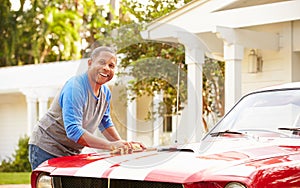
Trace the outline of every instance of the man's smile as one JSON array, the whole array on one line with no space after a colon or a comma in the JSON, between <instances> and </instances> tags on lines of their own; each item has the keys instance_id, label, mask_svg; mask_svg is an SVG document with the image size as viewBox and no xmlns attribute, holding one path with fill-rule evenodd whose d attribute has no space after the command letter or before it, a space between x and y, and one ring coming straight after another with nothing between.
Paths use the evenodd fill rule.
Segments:
<instances>
[{"instance_id":1,"label":"man's smile","mask_svg":"<svg viewBox=\"0 0 300 188\"><path fill-rule=\"evenodd\" d=\"M101 73L99 73L97 74L103 77L109 77L109 75L107 74Z\"/></svg>"}]
</instances>

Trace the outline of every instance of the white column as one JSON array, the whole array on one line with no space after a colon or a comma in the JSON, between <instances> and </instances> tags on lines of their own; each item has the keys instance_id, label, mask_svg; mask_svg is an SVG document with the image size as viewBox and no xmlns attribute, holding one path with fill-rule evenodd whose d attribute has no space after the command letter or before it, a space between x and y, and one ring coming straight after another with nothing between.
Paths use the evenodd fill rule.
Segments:
<instances>
[{"instance_id":1,"label":"white column","mask_svg":"<svg viewBox=\"0 0 300 188\"><path fill-rule=\"evenodd\" d=\"M189 123L188 121L188 126L192 126L194 130L194 138L190 141L200 141L203 134L202 135L203 130L202 113L202 104L203 106L202 97L202 78L203 80L202 71L202 65L204 62L204 53L201 49L197 48L194 48L190 50L186 50L185 63L186 61L188 72L187 76L188 80L188 117Z\"/></svg>"},{"instance_id":2,"label":"white column","mask_svg":"<svg viewBox=\"0 0 300 188\"><path fill-rule=\"evenodd\" d=\"M39 105L39 118L37 119L40 119L45 115L48 110L48 106L49 98L53 97L57 94L58 88L52 87L54 88L49 87L45 88L46 87L37 87L36 89L35 87L35 92L38 99Z\"/></svg>"},{"instance_id":3,"label":"white column","mask_svg":"<svg viewBox=\"0 0 300 188\"><path fill-rule=\"evenodd\" d=\"M181 135L185 134L182 141L185 143L188 142L196 142L201 140L203 133L202 110L203 103L202 100L202 84L203 80L202 71L202 66L205 57L204 52L208 52L209 50L202 40L195 35L190 33L184 32L178 32L178 41L183 44L184 44L185 48L185 62L188 66L188 72L187 77L188 81L188 101L186 117L181 119L186 119L187 122L182 122L180 126L185 126L179 130L184 130L184 133L180 132Z\"/></svg>"},{"instance_id":4,"label":"white column","mask_svg":"<svg viewBox=\"0 0 300 188\"><path fill-rule=\"evenodd\" d=\"M38 118L37 117L37 98L35 90L31 88L22 88L24 89L20 89L20 92L24 94L26 96L27 110L27 135L30 136L32 132L33 128L37 122Z\"/></svg>"},{"instance_id":5,"label":"white column","mask_svg":"<svg viewBox=\"0 0 300 188\"><path fill-rule=\"evenodd\" d=\"M39 106L39 120L45 115L48 109L48 97L40 97L38 98Z\"/></svg>"},{"instance_id":6,"label":"white column","mask_svg":"<svg viewBox=\"0 0 300 188\"><path fill-rule=\"evenodd\" d=\"M26 96L27 108L27 135L30 136L34 127L37 122L37 101L36 97L34 97Z\"/></svg>"},{"instance_id":7,"label":"white column","mask_svg":"<svg viewBox=\"0 0 300 188\"><path fill-rule=\"evenodd\" d=\"M243 58L244 52L244 47L237 44L225 44L224 47L225 72L225 111L228 112L240 98L241 96L241 63Z\"/></svg>"},{"instance_id":8,"label":"white column","mask_svg":"<svg viewBox=\"0 0 300 188\"><path fill-rule=\"evenodd\" d=\"M161 117L158 113L159 106L162 101L163 103L163 93L161 92L154 92L153 103L153 111L156 112L154 116L153 129L153 146L159 146L160 144L160 133L164 132L163 131L163 117Z\"/></svg>"},{"instance_id":9,"label":"white column","mask_svg":"<svg viewBox=\"0 0 300 188\"><path fill-rule=\"evenodd\" d=\"M132 141L136 140L137 127L136 123L137 125L136 119L137 121L136 114L136 100L131 101L131 100L128 99L127 102L127 139L128 141ZM129 96L130 96L130 93L126 95Z\"/></svg>"},{"instance_id":10,"label":"white column","mask_svg":"<svg viewBox=\"0 0 300 188\"><path fill-rule=\"evenodd\" d=\"M224 27L216 26L215 31L217 37L223 40L224 46L225 73L225 112L228 112L234 105L238 100L241 96L241 63L243 58L244 52L244 48L241 44L249 46L252 44L254 39L259 39L256 37L260 36L259 40L260 39L263 41L268 38L268 41L271 41L267 34L258 33L253 31L236 29L228 28ZM275 34L270 38L275 41L276 39ZM270 42L268 45L269 46L273 45ZM256 44L258 43L253 43Z\"/></svg>"},{"instance_id":11,"label":"white column","mask_svg":"<svg viewBox=\"0 0 300 188\"><path fill-rule=\"evenodd\" d=\"M47 112L48 108L48 101L49 97L54 97L58 89L59 88L50 88L37 87L33 88L23 88L19 90L26 96L27 106L27 121L28 131L28 135L31 135L33 128L37 122L38 119L39 119ZM37 106L37 102L39 102L39 117L38 117Z\"/></svg>"}]
</instances>

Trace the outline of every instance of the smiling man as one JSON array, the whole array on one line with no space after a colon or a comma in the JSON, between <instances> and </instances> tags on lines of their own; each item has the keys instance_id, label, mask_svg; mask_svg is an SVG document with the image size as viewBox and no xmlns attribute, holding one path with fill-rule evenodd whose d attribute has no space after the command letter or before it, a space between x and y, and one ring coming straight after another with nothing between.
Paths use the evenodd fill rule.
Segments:
<instances>
[{"instance_id":1,"label":"smiling man","mask_svg":"<svg viewBox=\"0 0 300 188\"><path fill-rule=\"evenodd\" d=\"M124 148L125 150L131 147L131 143L122 140L115 128L110 116L110 104L111 94L109 89L105 84L113 78L117 60L115 52L110 47L97 47L92 53L88 63L88 70L84 74L72 77L63 87L54 99L52 104L48 111L35 127L29 142L29 159L33 170L43 162L51 158L79 154L85 146L98 149L113 150L116 148ZM102 132L106 139L99 138L93 134L97 128ZM143 144L139 144L144 148Z\"/></svg>"}]
</instances>

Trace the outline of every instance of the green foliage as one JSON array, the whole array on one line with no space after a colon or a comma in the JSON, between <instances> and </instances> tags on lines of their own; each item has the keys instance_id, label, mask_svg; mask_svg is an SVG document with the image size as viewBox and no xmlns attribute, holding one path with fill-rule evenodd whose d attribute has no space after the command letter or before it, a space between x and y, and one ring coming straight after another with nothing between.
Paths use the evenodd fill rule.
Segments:
<instances>
[{"instance_id":1,"label":"green foliage","mask_svg":"<svg viewBox=\"0 0 300 188\"><path fill-rule=\"evenodd\" d=\"M146 5L140 3L135 0L123 0L120 4L120 15L116 17L115 10L109 5L99 5L95 0L79 0L75 1L67 0L47 0L43 1L37 0L31 0L31 8L24 9L25 0L20 0L21 8L16 11L12 11L10 0L4 0L0 6L0 14L1 18L0 27L0 48L2 49L0 53L0 66L9 66L41 63L48 62L79 59L84 56L95 46L112 44L119 41L111 37L114 30L129 24L145 24L178 8L189 1L179 0L164 0L160 1L156 0L149 1ZM130 40L130 33L124 34L129 36L123 38L120 42L124 44L124 40Z\"/></svg>"},{"instance_id":2,"label":"green foliage","mask_svg":"<svg viewBox=\"0 0 300 188\"><path fill-rule=\"evenodd\" d=\"M184 49L183 45L176 43L171 43L152 41L146 41L141 38L140 33L144 28L144 24L152 21L160 17L165 15L187 3L189 1L182 1L164 0L160 1L156 0L152 0L145 4L140 3L135 0L130 1L126 0L122 0L121 15L120 21L124 28L128 31L126 32L119 31L119 33L126 33L126 36L122 36L116 39L122 39L117 41L122 41L122 44L118 43L119 54L122 54L121 64L122 72L134 78L134 79L130 81L128 89L132 91L131 99L145 95L153 96L155 91L164 93L164 102L160 105L160 109L158 111L161 116L166 114L171 115L177 112L177 94L179 93L179 105L185 102L187 97L186 86L186 66L184 66ZM179 81L179 92L178 90L178 73L180 73Z\"/></svg>"},{"instance_id":3,"label":"green foliage","mask_svg":"<svg viewBox=\"0 0 300 188\"><path fill-rule=\"evenodd\" d=\"M29 137L27 136L25 136L20 138L18 143L18 147L12 157L7 160L3 160L0 167L0 172L30 172L31 170L30 164L28 158L28 145Z\"/></svg>"},{"instance_id":4,"label":"green foliage","mask_svg":"<svg viewBox=\"0 0 300 188\"><path fill-rule=\"evenodd\" d=\"M148 23L162 16L164 16L173 11L179 8L187 3L191 1L192 0L151 0L146 4L139 3L137 0L123 0L122 3L123 13L124 15L129 14L133 15L136 19L136 22L144 24L144 23Z\"/></svg>"},{"instance_id":5,"label":"green foliage","mask_svg":"<svg viewBox=\"0 0 300 188\"><path fill-rule=\"evenodd\" d=\"M81 36L80 38L82 22L80 12L74 1L63 1L59 0L53 1L49 1L31 0L31 8L27 10L23 9L25 1L21 1L21 8L17 11L10 10L10 3L5 3L0 5L1 11L1 19L4 19L3 24L0 24L0 48L5 50L0 54L1 66L6 66L19 65L49 62L65 60L77 59L81 58ZM8 2L10 0L4 0Z\"/></svg>"},{"instance_id":6,"label":"green foliage","mask_svg":"<svg viewBox=\"0 0 300 188\"><path fill-rule=\"evenodd\" d=\"M112 8L110 4L104 5L97 5L95 1L81 0L82 6L82 11L80 15L81 16L82 24L80 30L81 36L81 40L87 42L88 44L86 48L82 50L82 56L88 56L88 53L95 47L103 45L107 45L110 46L118 41L113 39L112 35L112 31L120 26L119 23L118 17L114 14L114 10Z\"/></svg>"},{"instance_id":7,"label":"green foliage","mask_svg":"<svg viewBox=\"0 0 300 188\"><path fill-rule=\"evenodd\" d=\"M49 61L61 60L76 59L80 58L80 49L76 43L80 41L80 37L78 32L80 27L80 22L79 15L77 15L76 11L69 10L54 6L49 6L44 9L43 13L44 17L44 21L42 26L42 34L37 38L41 41L39 45L42 49L40 57L40 63L44 63L44 60ZM50 59L50 57L54 57L57 56L56 59Z\"/></svg>"},{"instance_id":8,"label":"green foliage","mask_svg":"<svg viewBox=\"0 0 300 188\"><path fill-rule=\"evenodd\" d=\"M203 97L204 101L203 108L203 112L206 116L207 115L211 113L214 113L219 117L223 116L225 112L224 111L224 94L225 88L224 84L225 74L225 63L223 62L207 58L205 59L205 63L203 66ZM215 123L219 120L217 119L216 118Z\"/></svg>"},{"instance_id":9,"label":"green foliage","mask_svg":"<svg viewBox=\"0 0 300 188\"><path fill-rule=\"evenodd\" d=\"M184 66L184 49L182 45L178 44L171 44L155 42L140 42L142 43L133 44L126 48L122 49L122 51L125 56L121 62L122 68L127 69L125 68L132 67L126 71L122 71L135 78L129 82L128 89L132 91L133 95L131 96L131 100L144 95L153 96L154 92L164 92L164 101L159 110L159 114L162 115L166 114L168 106L171 110L168 111L169 116L177 112L177 94L179 94L179 106L187 100L187 94L186 87L187 83L186 66ZM178 89L178 82L179 84L179 92ZM178 80L178 75L179 77L179 83Z\"/></svg>"},{"instance_id":10,"label":"green foliage","mask_svg":"<svg viewBox=\"0 0 300 188\"><path fill-rule=\"evenodd\" d=\"M135 77L130 83L129 89L133 92L132 99L142 95L153 95L153 91L163 91L165 96L164 105L176 112L177 96L177 81L178 71L180 74L179 83L180 93L179 104L184 103L187 97L186 88L186 72L184 47L180 44L143 40L140 33L144 28L146 23L151 22L160 17L164 16L190 2L192 0L149 0L145 5L136 0L124 0L120 1L119 15L117 15L110 4L104 5L100 5L94 0L78 0L74 1L70 0L31 0L32 7L28 10L23 10L24 0L21 1L21 8L17 11L10 11L11 4L9 0L5 0L0 6L0 48L2 49L0 53L0 66L20 65L38 63L78 59L87 56L90 51L95 47L101 45L115 45L121 57L121 68L130 76ZM216 110L219 114L223 114L223 85L222 83L224 66L219 62L206 59L205 67L203 76L204 80L204 112L209 112ZM165 114L165 109L161 109L160 112ZM148 75L147 79L144 75Z\"/></svg>"},{"instance_id":11,"label":"green foliage","mask_svg":"<svg viewBox=\"0 0 300 188\"><path fill-rule=\"evenodd\" d=\"M9 61L10 57L14 52L15 40L17 39L13 37L15 37L17 32L15 14L12 14L10 10L11 6L11 4L9 0L4 0L4 2L1 2L0 7L0 19L1 17L0 26L0 50L1 48L0 55L0 66L11 65Z\"/></svg>"}]
</instances>

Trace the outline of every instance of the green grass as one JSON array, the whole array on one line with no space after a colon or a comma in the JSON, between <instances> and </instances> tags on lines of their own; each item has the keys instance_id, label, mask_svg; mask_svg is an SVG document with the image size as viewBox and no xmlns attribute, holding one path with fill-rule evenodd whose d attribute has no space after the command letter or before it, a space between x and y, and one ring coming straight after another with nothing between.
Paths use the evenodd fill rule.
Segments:
<instances>
[{"instance_id":1,"label":"green grass","mask_svg":"<svg viewBox=\"0 0 300 188\"><path fill-rule=\"evenodd\" d=\"M30 184L30 178L31 172L0 172L0 185L7 184Z\"/></svg>"}]
</instances>

